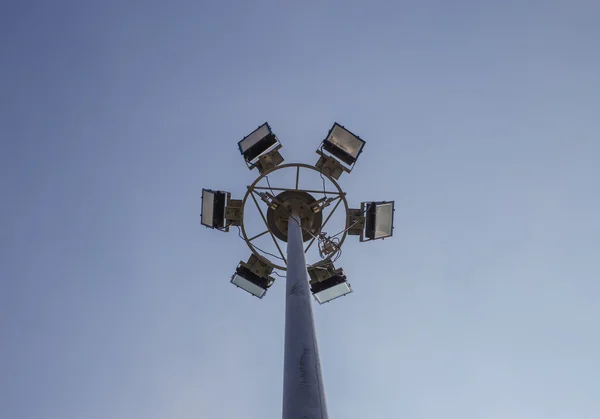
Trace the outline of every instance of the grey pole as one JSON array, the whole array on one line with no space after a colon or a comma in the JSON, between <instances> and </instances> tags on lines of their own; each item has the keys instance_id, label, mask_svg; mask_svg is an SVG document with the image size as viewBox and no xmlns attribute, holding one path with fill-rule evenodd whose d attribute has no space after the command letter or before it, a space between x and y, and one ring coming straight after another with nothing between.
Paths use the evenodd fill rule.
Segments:
<instances>
[{"instance_id":1,"label":"grey pole","mask_svg":"<svg viewBox=\"0 0 600 419\"><path fill-rule=\"evenodd\" d=\"M293 214L288 221L287 261L285 327L284 368L283 401L283 419L328 419L325 396L313 316L311 296L299 217Z\"/></svg>"}]
</instances>

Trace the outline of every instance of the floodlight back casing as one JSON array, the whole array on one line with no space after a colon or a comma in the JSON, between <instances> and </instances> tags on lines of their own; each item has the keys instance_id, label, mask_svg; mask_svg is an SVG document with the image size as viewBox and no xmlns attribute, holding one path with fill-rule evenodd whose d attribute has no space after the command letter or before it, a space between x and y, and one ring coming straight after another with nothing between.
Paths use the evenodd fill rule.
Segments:
<instances>
[{"instance_id":1,"label":"floodlight back casing","mask_svg":"<svg viewBox=\"0 0 600 419\"><path fill-rule=\"evenodd\" d=\"M216 191L202 188L202 201L201 224L207 227L226 231L228 230L225 223L225 209L230 193L221 191Z\"/></svg>"},{"instance_id":2,"label":"floodlight back casing","mask_svg":"<svg viewBox=\"0 0 600 419\"><path fill-rule=\"evenodd\" d=\"M241 261L236 269L236 271L232 277L231 283L260 298L261 298L265 295L268 288L273 284L274 280L270 275L274 268L252 254L247 263Z\"/></svg>"},{"instance_id":3,"label":"floodlight back casing","mask_svg":"<svg viewBox=\"0 0 600 419\"><path fill-rule=\"evenodd\" d=\"M272 169L280 164L285 160L279 151L282 147L281 144L276 144L276 146L268 151L261 154L258 159L250 168L257 167L260 173L262 174Z\"/></svg>"},{"instance_id":4,"label":"floodlight back casing","mask_svg":"<svg viewBox=\"0 0 600 419\"><path fill-rule=\"evenodd\" d=\"M315 166L319 169L320 172L337 180L339 179L341 175L345 172L350 172L350 170L345 167L335 158L327 155L319 150L317 152L320 156Z\"/></svg>"},{"instance_id":5,"label":"floodlight back casing","mask_svg":"<svg viewBox=\"0 0 600 419\"><path fill-rule=\"evenodd\" d=\"M250 134L238 142L238 146L241 153L245 160L252 168L255 167L255 160L259 158L262 155L269 152L281 144L271 129L267 121Z\"/></svg>"},{"instance_id":6,"label":"floodlight back casing","mask_svg":"<svg viewBox=\"0 0 600 419\"><path fill-rule=\"evenodd\" d=\"M310 283L311 285L318 282L324 281L329 278L336 275L343 276L345 277L344 272L342 268L336 269L331 261L323 263L319 263L308 267L307 269L310 279Z\"/></svg>"},{"instance_id":7,"label":"floodlight back casing","mask_svg":"<svg viewBox=\"0 0 600 419\"><path fill-rule=\"evenodd\" d=\"M268 276L273 272L273 267L266 263L262 260L257 257L256 255L252 254L249 259L247 263L241 262L239 266L243 266L249 270L253 273L263 278L267 278L271 283L273 279Z\"/></svg>"},{"instance_id":8,"label":"floodlight back casing","mask_svg":"<svg viewBox=\"0 0 600 419\"><path fill-rule=\"evenodd\" d=\"M352 292L352 288L348 282L342 268L335 269L333 263L329 263L310 266L308 270L310 281L311 292L317 301L322 304Z\"/></svg>"}]
</instances>

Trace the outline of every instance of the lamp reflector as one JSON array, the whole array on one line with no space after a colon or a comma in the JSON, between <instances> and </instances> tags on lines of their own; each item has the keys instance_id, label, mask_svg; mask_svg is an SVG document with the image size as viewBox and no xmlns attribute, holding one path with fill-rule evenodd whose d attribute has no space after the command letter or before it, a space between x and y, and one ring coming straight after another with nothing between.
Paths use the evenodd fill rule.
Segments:
<instances>
[{"instance_id":1,"label":"lamp reflector","mask_svg":"<svg viewBox=\"0 0 600 419\"><path fill-rule=\"evenodd\" d=\"M240 152L248 163L252 162L262 155L268 152L280 143L269 126L266 122L250 134L242 139L238 144Z\"/></svg>"},{"instance_id":2,"label":"lamp reflector","mask_svg":"<svg viewBox=\"0 0 600 419\"><path fill-rule=\"evenodd\" d=\"M261 299L266 293L269 284L268 278L263 278L253 273L251 270L244 266L240 265L236 270L236 273L232 277L231 283L253 295Z\"/></svg>"},{"instance_id":3,"label":"lamp reflector","mask_svg":"<svg viewBox=\"0 0 600 419\"><path fill-rule=\"evenodd\" d=\"M350 284L346 281L346 277L343 275L334 275L325 280L311 284L311 291L315 297L316 300L321 304L328 302L337 298L348 294L352 292Z\"/></svg>"},{"instance_id":4,"label":"lamp reflector","mask_svg":"<svg viewBox=\"0 0 600 419\"><path fill-rule=\"evenodd\" d=\"M394 201L390 202L373 202L367 204L365 234L365 236L371 240L381 239L393 236L393 225Z\"/></svg>"},{"instance_id":5,"label":"lamp reflector","mask_svg":"<svg viewBox=\"0 0 600 419\"><path fill-rule=\"evenodd\" d=\"M338 159L349 166L355 163L365 144L365 141L364 141L337 123L335 123L329 133L327 137L323 142L323 149L325 150Z\"/></svg>"},{"instance_id":6,"label":"lamp reflector","mask_svg":"<svg viewBox=\"0 0 600 419\"><path fill-rule=\"evenodd\" d=\"M225 215L226 199L227 193L220 191L213 191L209 189L202 189L202 201L201 224L210 228L225 228Z\"/></svg>"}]
</instances>

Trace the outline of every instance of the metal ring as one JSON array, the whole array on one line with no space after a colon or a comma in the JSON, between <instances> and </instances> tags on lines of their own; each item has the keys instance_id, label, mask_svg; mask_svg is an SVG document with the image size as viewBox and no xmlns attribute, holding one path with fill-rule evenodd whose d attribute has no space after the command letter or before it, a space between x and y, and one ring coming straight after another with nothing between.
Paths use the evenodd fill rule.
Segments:
<instances>
[{"instance_id":1,"label":"metal ring","mask_svg":"<svg viewBox=\"0 0 600 419\"><path fill-rule=\"evenodd\" d=\"M346 218L345 229L339 243L339 249L343 244L347 235L347 229L349 225L349 207L345 196L345 192L342 190L337 181L314 166L301 163L289 163L280 165L261 174L251 185L247 187L247 191L243 199L241 213L242 213L241 228L244 240L254 255L264 262L276 269L286 271L287 267L282 266L272 262L260 253L252 244L248 239L245 228L244 221L244 216L247 199L254 190L255 187L262 179L280 169L296 167L299 171L301 168L313 170L327 178L336 188L343 203L345 208ZM335 255L331 255L316 263L321 263L329 261Z\"/></svg>"}]
</instances>

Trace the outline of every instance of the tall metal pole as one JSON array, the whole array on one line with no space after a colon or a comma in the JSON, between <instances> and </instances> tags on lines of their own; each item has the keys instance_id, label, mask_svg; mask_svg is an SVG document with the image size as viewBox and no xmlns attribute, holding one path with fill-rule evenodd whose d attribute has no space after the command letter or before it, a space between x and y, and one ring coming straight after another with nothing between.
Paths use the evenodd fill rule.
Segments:
<instances>
[{"instance_id":1,"label":"tall metal pole","mask_svg":"<svg viewBox=\"0 0 600 419\"><path fill-rule=\"evenodd\" d=\"M285 327L284 367L283 404L283 419L328 419L326 403L312 309L312 304L300 224L300 217L293 215L288 220L287 260Z\"/></svg>"}]
</instances>

